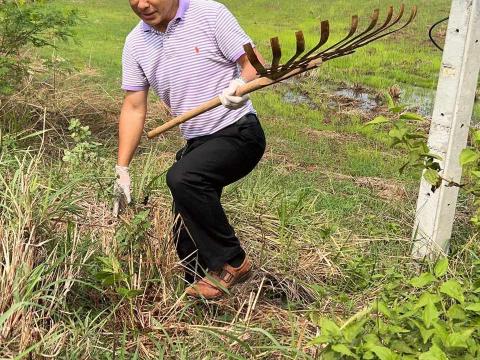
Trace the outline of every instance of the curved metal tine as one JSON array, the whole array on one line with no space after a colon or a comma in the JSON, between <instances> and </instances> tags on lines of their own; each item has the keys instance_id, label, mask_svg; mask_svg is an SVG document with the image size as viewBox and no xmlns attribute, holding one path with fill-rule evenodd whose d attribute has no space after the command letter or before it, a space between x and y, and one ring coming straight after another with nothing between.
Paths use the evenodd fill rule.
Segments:
<instances>
[{"instance_id":1,"label":"curved metal tine","mask_svg":"<svg viewBox=\"0 0 480 360\"><path fill-rule=\"evenodd\" d=\"M387 36L399 31L403 29L411 23L415 18L417 14L418 9L417 6L413 6L412 11L410 17L405 24L397 29L387 32L373 38L368 39L368 41L359 43L355 47L355 49L358 48L362 47L372 42L380 39Z\"/></svg>"},{"instance_id":2,"label":"curved metal tine","mask_svg":"<svg viewBox=\"0 0 480 360\"><path fill-rule=\"evenodd\" d=\"M270 70L272 74L277 72L281 57L282 56L281 49L278 37L275 37L270 40L272 51L273 58L272 59L272 64Z\"/></svg>"},{"instance_id":3,"label":"curved metal tine","mask_svg":"<svg viewBox=\"0 0 480 360\"><path fill-rule=\"evenodd\" d=\"M349 32L347 36L338 42L332 45L318 54L308 59L303 59L303 58L300 60L306 60L311 61L309 60L315 59L319 57L323 54L336 47L343 43L353 36L356 32L358 28L359 20L358 15L353 15L352 18L351 27Z\"/></svg>"},{"instance_id":4,"label":"curved metal tine","mask_svg":"<svg viewBox=\"0 0 480 360\"><path fill-rule=\"evenodd\" d=\"M396 19L391 23L393 16L394 10L393 6L390 6L388 12L387 17L383 25L379 27L374 31L367 34L361 34L357 36L357 37L342 45L335 50L339 50L354 47L354 45L363 41L378 34L387 29L395 25L402 18L404 11L404 5L402 5L400 12Z\"/></svg>"},{"instance_id":5,"label":"curved metal tine","mask_svg":"<svg viewBox=\"0 0 480 360\"><path fill-rule=\"evenodd\" d=\"M281 68L282 71L288 69L288 68L295 60L299 56L305 51L305 41L304 36L302 31L299 31L295 33L296 37L296 51L295 55L284 64Z\"/></svg>"},{"instance_id":6,"label":"curved metal tine","mask_svg":"<svg viewBox=\"0 0 480 360\"><path fill-rule=\"evenodd\" d=\"M302 56L300 60L303 60L307 58L313 53L315 52L328 41L330 34L330 28L329 21L322 21L321 24L321 35L319 43L313 48L306 53L306 54ZM353 23L352 21L352 26L350 30L349 36L351 36L352 31L353 27Z\"/></svg>"},{"instance_id":7,"label":"curved metal tine","mask_svg":"<svg viewBox=\"0 0 480 360\"><path fill-rule=\"evenodd\" d=\"M354 42L349 44L347 48L350 49L358 47L360 43L361 44L369 40L374 38L379 34L395 26L403 17L405 11L405 7L402 3L399 13L396 18L393 22L389 23L386 22L386 27L385 25L379 28L375 31L367 36L365 36L360 39L358 39ZM389 17L391 21L390 12L387 18L387 21ZM346 49L343 46L342 49Z\"/></svg>"},{"instance_id":8,"label":"curved metal tine","mask_svg":"<svg viewBox=\"0 0 480 360\"><path fill-rule=\"evenodd\" d=\"M351 27L349 32L346 37L322 51L321 52L307 58L302 57L299 61L295 62L295 64L291 66L293 67L300 67L315 59L321 58L323 54L340 45L346 41L352 36L356 33L357 29L358 29L359 19L357 15L353 15L352 18Z\"/></svg>"},{"instance_id":9,"label":"curved metal tine","mask_svg":"<svg viewBox=\"0 0 480 360\"><path fill-rule=\"evenodd\" d=\"M345 48L348 45L355 41L368 35L376 26L378 22L380 12L379 9L375 9L372 15L372 20L367 28L362 32L341 45L335 47L335 49Z\"/></svg>"},{"instance_id":10,"label":"curved metal tine","mask_svg":"<svg viewBox=\"0 0 480 360\"><path fill-rule=\"evenodd\" d=\"M243 46L249 61L256 70L259 75L261 76L265 76L267 75L267 71L265 67L261 64L258 58L253 49L252 44L248 43Z\"/></svg>"},{"instance_id":11,"label":"curved metal tine","mask_svg":"<svg viewBox=\"0 0 480 360\"><path fill-rule=\"evenodd\" d=\"M324 62L340 57L350 55L356 52L355 48L351 50L348 50L340 52L334 52L329 55L328 54L324 57L322 57L322 61Z\"/></svg>"}]
</instances>

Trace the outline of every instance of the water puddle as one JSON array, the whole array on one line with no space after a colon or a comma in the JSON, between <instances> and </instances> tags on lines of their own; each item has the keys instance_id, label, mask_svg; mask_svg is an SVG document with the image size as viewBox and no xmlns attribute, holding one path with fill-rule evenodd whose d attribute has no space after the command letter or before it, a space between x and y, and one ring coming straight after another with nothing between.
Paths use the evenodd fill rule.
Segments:
<instances>
[{"instance_id":1,"label":"water puddle","mask_svg":"<svg viewBox=\"0 0 480 360\"><path fill-rule=\"evenodd\" d=\"M304 105L308 106L313 109L317 109L318 107L312 100L309 96L291 91L287 91L283 96L283 100L288 103L290 104L299 105Z\"/></svg>"},{"instance_id":2,"label":"water puddle","mask_svg":"<svg viewBox=\"0 0 480 360\"><path fill-rule=\"evenodd\" d=\"M432 116L435 103L436 96L436 92L435 90L413 87L409 88L402 89L402 94L400 98L400 103L408 106L412 110L417 112L423 116L429 118ZM474 112L472 118L472 122L476 123L480 122L480 98L477 98L475 102Z\"/></svg>"},{"instance_id":3,"label":"water puddle","mask_svg":"<svg viewBox=\"0 0 480 360\"><path fill-rule=\"evenodd\" d=\"M341 99L345 99L349 102L352 102L357 107L365 111L372 111L376 109L379 105L377 101L373 97L373 96L366 92L362 91L358 91L354 89L348 88L339 89L333 92L334 96ZM335 108L336 103L342 103L342 101L332 101L328 104L330 108Z\"/></svg>"},{"instance_id":4,"label":"water puddle","mask_svg":"<svg viewBox=\"0 0 480 360\"><path fill-rule=\"evenodd\" d=\"M417 112L421 115L425 117L430 117L432 116L435 99L436 91L429 89L420 88L416 87L412 87L403 89L400 98L400 103L407 106L410 109Z\"/></svg>"},{"instance_id":5,"label":"water puddle","mask_svg":"<svg viewBox=\"0 0 480 360\"><path fill-rule=\"evenodd\" d=\"M342 106L351 106L369 112L375 111L383 104L383 100L379 100L374 94L370 93L364 89L359 90L351 88L324 88L325 92L333 95L327 105L329 109L335 110ZM435 90L416 87L406 87L402 89L400 97L397 101L399 104L407 106L410 111L414 111L427 118L431 118L435 102L436 92ZM283 101L290 104L299 105L305 105L313 109L318 109L319 107L308 95L289 90L283 94ZM475 123L480 123L480 98L477 98L472 121Z\"/></svg>"}]
</instances>

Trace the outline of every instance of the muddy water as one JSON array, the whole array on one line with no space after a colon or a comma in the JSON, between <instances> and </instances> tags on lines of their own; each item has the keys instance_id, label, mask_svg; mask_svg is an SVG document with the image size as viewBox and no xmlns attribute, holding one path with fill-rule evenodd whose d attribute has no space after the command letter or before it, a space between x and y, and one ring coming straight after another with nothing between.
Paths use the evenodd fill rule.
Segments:
<instances>
[{"instance_id":1,"label":"muddy water","mask_svg":"<svg viewBox=\"0 0 480 360\"><path fill-rule=\"evenodd\" d=\"M337 97L342 98L354 101L356 105L361 109L365 111L372 111L376 109L379 105L377 101L372 97L372 95L366 92L358 91L348 88L343 89L339 89L333 93Z\"/></svg>"},{"instance_id":2,"label":"muddy water","mask_svg":"<svg viewBox=\"0 0 480 360\"><path fill-rule=\"evenodd\" d=\"M423 116L428 118L432 116L435 99L436 92L434 90L416 87L412 87L408 89L402 89L402 93L400 97L400 103L407 106L410 109L417 112Z\"/></svg>"},{"instance_id":3,"label":"muddy water","mask_svg":"<svg viewBox=\"0 0 480 360\"><path fill-rule=\"evenodd\" d=\"M306 105L313 109L317 109L318 107L312 100L309 96L291 91L287 91L283 96L283 100L288 103L291 104L298 105L298 104L302 105Z\"/></svg>"},{"instance_id":4,"label":"muddy water","mask_svg":"<svg viewBox=\"0 0 480 360\"><path fill-rule=\"evenodd\" d=\"M402 90L402 94L400 100L401 103L406 105L410 108L416 111L426 118L431 118L435 102L436 94L436 90L425 89L423 88L413 87L411 88ZM477 124L480 123L480 98L477 98L475 104L474 113L472 117L472 121Z\"/></svg>"},{"instance_id":5,"label":"muddy water","mask_svg":"<svg viewBox=\"0 0 480 360\"><path fill-rule=\"evenodd\" d=\"M345 101L351 101L353 105L364 111L370 112L374 111L382 105L377 99L373 91L363 90L357 90L350 88L327 88L321 90L333 95L331 100L327 103L330 109L335 109ZM399 101L399 103L408 107L410 111L415 111L427 118L431 118L435 101L436 90L428 89L417 87L410 87L408 88L403 88ZM291 104L301 104L306 105L313 109L317 109L318 105L306 94L302 94L292 91L287 91L283 97L284 101ZM480 122L480 99L477 99L472 121L478 125Z\"/></svg>"}]
</instances>

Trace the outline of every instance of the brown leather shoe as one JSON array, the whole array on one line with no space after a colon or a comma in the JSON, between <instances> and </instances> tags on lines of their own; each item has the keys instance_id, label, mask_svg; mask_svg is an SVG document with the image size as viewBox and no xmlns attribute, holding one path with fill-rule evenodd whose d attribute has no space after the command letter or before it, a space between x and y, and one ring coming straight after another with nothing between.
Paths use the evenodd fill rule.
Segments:
<instances>
[{"instance_id":1,"label":"brown leather shoe","mask_svg":"<svg viewBox=\"0 0 480 360\"><path fill-rule=\"evenodd\" d=\"M223 268L217 271L212 271L208 272L207 276L187 288L186 293L188 296L208 299L215 299L222 296L230 288L234 285L242 282L248 279L251 274L252 265L246 256L245 259L241 265L236 268L229 265L230 264L225 264Z\"/></svg>"}]
</instances>

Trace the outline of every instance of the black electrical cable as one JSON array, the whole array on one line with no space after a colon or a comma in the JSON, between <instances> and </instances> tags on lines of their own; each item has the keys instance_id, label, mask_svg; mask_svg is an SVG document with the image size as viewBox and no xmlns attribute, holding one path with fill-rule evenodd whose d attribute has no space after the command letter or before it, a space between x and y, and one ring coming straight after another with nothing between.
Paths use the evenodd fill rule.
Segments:
<instances>
[{"instance_id":1,"label":"black electrical cable","mask_svg":"<svg viewBox=\"0 0 480 360\"><path fill-rule=\"evenodd\" d=\"M432 43L441 51L443 51L443 48L439 46L437 42L434 39L432 34L435 28L442 23L448 20L450 18L448 17L445 18L439 21L433 25L431 27L429 31L429 36Z\"/></svg>"}]
</instances>

